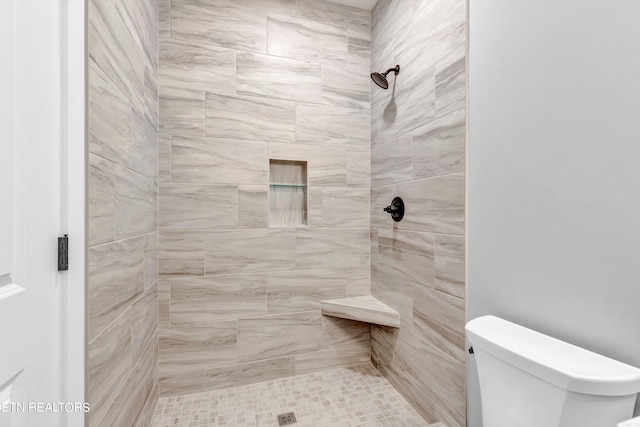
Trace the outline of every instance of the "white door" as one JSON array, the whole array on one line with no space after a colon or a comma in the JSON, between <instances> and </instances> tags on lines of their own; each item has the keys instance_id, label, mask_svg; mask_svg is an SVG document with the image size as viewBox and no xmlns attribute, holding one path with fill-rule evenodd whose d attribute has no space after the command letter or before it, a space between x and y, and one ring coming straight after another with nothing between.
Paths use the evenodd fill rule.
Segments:
<instances>
[{"instance_id":1,"label":"white door","mask_svg":"<svg viewBox=\"0 0 640 427\"><path fill-rule=\"evenodd\" d=\"M84 303L84 231L83 206L84 180L82 130L82 86L82 54L69 50L69 16L75 0L0 0L0 426L23 427L82 425L83 413L62 402L83 403ZM76 246L69 273L57 272L57 236L70 232ZM83 16L79 15L80 22L73 22L72 26L81 28L79 36L83 40ZM80 75L80 82L71 82L69 77ZM68 117L74 109L81 117Z\"/></svg>"}]
</instances>

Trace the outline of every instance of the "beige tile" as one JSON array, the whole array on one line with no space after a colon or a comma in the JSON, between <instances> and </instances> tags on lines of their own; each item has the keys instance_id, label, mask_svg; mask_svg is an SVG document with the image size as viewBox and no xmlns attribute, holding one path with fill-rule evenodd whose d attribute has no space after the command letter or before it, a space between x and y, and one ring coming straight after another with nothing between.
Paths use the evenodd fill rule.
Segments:
<instances>
[{"instance_id":1,"label":"beige tile","mask_svg":"<svg viewBox=\"0 0 640 427\"><path fill-rule=\"evenodd\" d=\"M124 312L144 289L144 257L143 238L139 237L91 248L89 252L88 311L88 341L92 340L109 324Z\"/></svg>"},{"instance_id":2,"label":"beige tile","mask_svg":"<svg viewBox=\"0 0 640 427\"><path fill-rule=\"evenodd\" d=\"M166 230L172 229L177 230L208 230L216 228L236 228L238 221L238 192L236 186L226 185L175 184L160 184L159 225L161 229Z\"/></svg>"},{"instance_id":3,"label":"beige tile","mask_svg":"<svg viewBox=\"0 0 640 427\"><path fill-rule=\"evenodd\" d=\"M322 196L324 189L320 187L312 187L307 189L307 226L312 227L321 227L323 223L322 210Z\"/></svg>"},{"instance_id":4,"label":"beige tile","mask_svg":"<svg viewBox=\"0 0 640 427\"><path fill-rule=\"evenodd\" d=\"M320 102L322 98L322 90L321 69L318 64L300 60L267 55L263 55L246 52L237 52L237 84L236 89L238 94L267 97L293 101L310 102Z\"/></svg>"},{"instance_id":5,"label":"beige tile","mask_svg":"<svg viewBox=\"0 0 640 427\"><path fill-rule=\"evenodd\" d=\"M154 231L157 227L157 187L155 182L144 176L121 167L117 166L116 169L115 192L115 203L116 239L121 239Z\"/></svg>"},{"instance_id":6,"label":"beige tile","mask_svg":"<svg viewBox=\"0 0 640 427\"><path fill-rule=\"evenodd\" d=\"M441 350L464 364L466 360L464 327L465 323L465 301L432 289L424 285L413 284L413 327L416 332Z\"/></svg>"},{"instance_id":7,"label":"beige tile","mask_svg":"<svg viewBox=\"0 0 640 427\"><path fill-rule=\"evenodd\" d=\"M371 187L380 186L412 180L412 136L408 134L389 142L372 148L371 153Z\"/></svg>"},{"instance_id":8,"label":"beige tile","mask_svg":"<svg viewBox=\"0 0 640 427\"><path fill-rule=\"evenodd\" d=\"M268 184L268 164L267 143L263 142L208 138L194 138L174 137L172 141L172 178L174 183L240 184Z\"/></svg>"},{"instance_id":9,"label":"beige tile","mask_svg":"<svg viewBox=\"0 0 640 427\"><path fill-rule=\"evenodd\" d=\"M89 420L89 426L98 426L112 403L115 399L120 388L124 383L131 369L131 321L128 312L122 315L95 339L89 343L88 348L87 363L88 387L87 391L88 401L92 409Z\"/></svg>"},{"instance_id":10,"label":"beige tile","mask_svg":"<svg viewBox=\"0 0 640 427\"><path fill-rule=\"evenodd\" d=\"M159 102L160 128L160 132L164 134L170 134L173 136L205 136L205 93L201 91L192 90L163 86L160 91Z\"/></svg>"},{"instance_id":11,"label":"beige tile","mask_svg":"<svg viewBox=\"0 0 640 427\"><path fill-rule=\"evenodd\" d=\"M376 266L372 266L371 273L371 294L378 299L400 313L402 327L411 325L413 321L412 298L412 282L403 276L382 270Z\"/></svg>"},{"instance_id":12,"label":"beige tile","mask_svg":"<svg viewBox=\"0 0 640 427\"><path fill-rule=\"evenodd\" d=\"M370 170L371 158L369 150L350 150L347 154L347 185L350 187L359 187L370 188Z\"/></svg>"},{"instance_id":13,"label":"beige tile","mask_svg":"<svg viewBox=\"0 0 640 427\"><path fill-rule=\"evenodd\" d=\"M158 318L159 328L164 328L169 327L170 323L170 283L171 283L169 279L160 279L158 282Z\"/></svg>"},{"instance_id":14,"label":"beige tile","mask_svg":"<svg viewBox=\"0 0 640 427\"><path fill-rule=\"evenodd\" d=\"M158 2L154 2L123 0L115 0L116 9L124 22L126 27L138 46L142 48L143 58L146 65L157 69L158 58L157 54L159 23L159 6Z\"/></svg>"},{"instance_id":15,"label":"beige tile","mask_svg":"<svg viewBox=\"0 0 640 427\"><path fill-rule=\"evenodd\" d=\"M267 311L267 280L264 274L255 275L191 277L170 279L171 310L170 317L172 325L182 325L197 324L265 315Z\"/></svg>"},{"instance_id":16,"label":"beige tile","mask_svg":"<svg viewBox=\"0 0 640 427\"><path fill-rule=\"evenodd\" d=\"M144 264L144 287L145 291L151 288L157 282L159 269L158 260L158 233L154 232L144 236L144 255L145 259Z\"/></svg>"},{"instance_id":17,"label":"beige tile","mask_svg":"<svg viewBox=\"0 0 640 427\"><path fill-rule=\"evenodd\" d=\"M466 119L465 110L462 109L430 123L414 131L413 138L413 179L418 179L461 172L465 171L465 141Z\"/></svg>"},{"instance_id":18,"label":"beige tile","mask_svg":"<svg viewBox=\"0 0 640 427\"><path fill-rule=\"evenodd\" d=\"M389 186L371 187L370 200L370 222L372 228L385 228L389 229L393 228L395 223L389 214L384 211L384 208L390 205L392 201L397 195L393 185L387 185ZM409 209L408 208L405 200L405 209Z\"/></svg>"},{"instance_id":19,"label":"beige tile","mask_svg":"<svg viewBox=\"0 0 640 427\"><path fill-rule=\"evenodd\" d=\"M465 299L465 238L462 236L449 236L439 235L435 237L435 288L443 292L461 299Z\"/></svg>"},{"instance_id":20,"label":"beige tile","mask_svg":"<svg viewBox=\"0 0 640 427\"><path fill-rule=\"evenodd\" d=\"M159 182L171 182L172 178L171 164L172 162L171 155L172 157L172 144L170 135L159 135L159 140L158 179Z\"/></svg>"},{"instance_id":21,"label":"beige tile","mask_svg":"<svg viewBox=\"0 0 640 427\"><path fill-rule=\"evenodd\" d=\"M89 206L88 210L89 220L89 245L92 246L113 241L115 236L115 165L111 162L95 155L89 154Z\"/></svg>"},{"instance_id":22,"label":"beige tile","mask_svg":"<svg viewBox=\"0 0 640 427\"><path fill-rule=\"evenodd\" d=\"M380 229L378 233L378 261L377 266L381 269L410 281L429 284L434 284L434 236L426 233Z\"/></svg>"},{"instance_id":23,"label":"beige tile","mask_svg":"<svg viewBox=\"0 0 640 427\"><path fill-rule=\"evenodd\" d=\"M466 46L464 43L435 64L436 82L436 96L435 105L437 117L441 117L465 107L466 101Z\"/></svg>"},{"instance_id":24,"label":"beige tile","mask_svg":"<svg viewBox=\"0 0 640 427\"><path fill-rule=\"evenodd\" d=\"M369 262L369 229L313 229L298 229L296 233L296 256L295 261L296 269L343 268L367 265Z\"/></svg>"},{"instance_id":25,"label":"beige tile","mask_svg":"<svg viewBox=\"0 0 640 427\"><path fill-rule=\"evenodd\" d=\"M321 301L321 313L326 316L330 316L359 321L374 324L398 327L401 325L399 313L374 297L367 294L367 296L361 296Z\"/></svg>"},{"instance_id":26,"label":"beige tile","mask_svg":"<svg viewBox=\"0 0 640 427\"><path fill-rule=\"evenodd\" d=\"M335 26L339 28L344 28L366 34L370 34L370 12L364 9L347 6L340 4L329 2L309 0L299 0L297 3L297 12L299 16L329 25Z\"/></svg>"},{"instance_id":27,"label":"beige tile","mask_svg":"<svg viewBox=\"0 0 640 427\"><path fill-rule=\"evenodd\" d=\"M277 56L303 59L315 63L325 64L344 65L347 60L348 45L347 30L338 26L321 23L315 20L283 15L270 14L268 20L268 54Z\"/></svg>"},{"instance_id":28,"label":"beige tile","mask_svg":"<svg viewBox=\"0 0 640 427\"><path fill-rule=\"evenodd\" d=\"M371 324L351 320L328 316L322 316L323 334L323 349L337 348L344 345L350 345L358 349L360 353L369 356L370 336Z\"/></svg>"},{"instance_id":29,"label":"beige tile","mask_svg":"<svg viewBox=\"0 0 640 427\"><path fill-rule=\"evenodd\" d=\"M267 306L269 314L289 313L301 311L316 310L320 308L320 301L327 299L346 297L347 293L347 272L343 269L326 269L320 270L277 272L267 273Z\"/></svg>"},{"instance_id":30,"label":"beige tile","mask_svg":"<svg viewBox=\"0 0 640 427\"><path fill-rule=\"evenodd\" d=\"M160 347L159 360L159 367L162 387L162 376L173 374L185 374L186 385L195 386L194 375L197 371L201 374L199 382L204 378L204 369L237 363L237 329L236 320L203 324L194 324L161 328L159 338Z\"/></svg>"},{"instance_id":31,"label":"beige tile","mask_svg":"<svg viewBox=\"0 0 640 427\"><path fill-rule=\"evenodd\" d=\"M346 148L338 145L334 146L323 146L296 144L279 143L269 142L269 157L272 159L287 160L306 161L308 165L308 184L312 187L345 187L347 183L347 152Z\"/></svg>"},{"instance_id":32,"label":"beige tile","mask_svg":"<svg viewBox=\"0 0 640 427\"><path fill-rule=\"evenodd\" d=\"M317 144L339 144L351 148L367 149L369 145L369 135L370 117L368 112L356 109L319 105L305 105L299 104L296 109L296 141L300 143Z\"/></svg>"},{"instance_id":33,"label":"beige tile","mask_svg":"<svg viewBox=\"0 0 640 427\"><path fill-rule=\"evenodd\" d=\"M295 376L295 365L293 357L279 358L255 362L237 364L235 365L205 370L205 390L216 390L231 387L237 387L242 385Z\"/></svg>"},{"instance_id":34,"label":"beige tile","mask_svg":"<svg viewBox=\"0 0 640 427\"><path fill-rule=\"evenodd\" d=\"M351 70L347 68L342 63L335 66L322 65L322 103L328 105L355 108L367 111L370 109L370 101L369 97L370 81L369 74Z\"/></svg>"},{"instance_id":35,"label":"beige tile","mask_svg":"<svg viewBox=\"0 0 640 427\"><path fill-rule=\"evenodd\" d=\"M295 254L296 234L294 230L280 229L269 229L267 230L234 230L214 231L206 233L205 269L207 274L229 274L291 270L295 268Z\"/></svg>"},{"instance_id":36,"label":"beige tile","mask_svg":"<svg viewBox=\"0 0 640 427\"><path fill-rule=\"evenodd\" d=\"M250 229L261 228L266 228L268 225L268 187L265 185L240 185L238 188L238 224L239 228L246 228Z\"/></svg>"},{"instance_id":37,"label":"beige tile","mask_svg":"<svg viewBox=\"0 0 640 427\"><path fill-rule=\"evenodd\" d=\"M159 373L159 388L161 397L172 396L178 396L203 392L204 390L204 371L200 369L188 372L170 373Z\"/></svg>"},{"instance_id":38,"label":"beige tile","mask_svg":"<svg viewBox=\"0 0 640 427\"><path fill-rule=\"evenodd\" d=\"M348 31L348 68L353 71L366 75L371 72L371 47L370 34Z\"/></svg>"},{"instance_id":39,"label":"beige tile","mask_svg":"<svg viewBox=\"0 0 640 427\"><path fill-rule=\"evenodd\" d=\"M235 93L236 79L236 72L235 51L205 44L161 38L159 48L160 66L159 71L159 81L162 86L187 89L203 92L207 91L219 93Z\"/></svg>"},{"instance_id":40,"label":"beige tile","mask_svg":"<svg viewBox=\"0 0 640 427\"><path fill-rule=\"evenodd\" d=\"M328 227L369 227L369 190L365 188L331 188L323 190L322 197L322 210L323 226Z\"/></svg>"},{"instance_id":41,"label":"beige tile","mask_svg":"<svg viewBox=\"0 0 640 427\"><path fill-rule=\"evenodd\" d=\"M154 124L150 122L145 114L135 109L132 112L132 117L133 145L128 154L133 158L137 158L137 161L131 161L124 163L134 170L154 180L157 180L159 150L157 129Z\"/></svg>"},{"instance_id":42,"label":"beige tile","mask_svg":"<svg viewBox=\"0 0 640 427\"><path fill-rule=\"evenodd\" d=\"M170 37L171 33L171 0L158 0L159 16L159 36L164 37Z\"/></svg>"},{"instance_id":43,"label":"beige tile","mask_svg":"<svg viewBox=\"0 0 640 427\"><path fill-rule=\"evenodd\" d=\"M165 276L172 275L176 276L191 275L203 276L204 272L204 250L205 238L204 233L200 232L170 231L161 231L159 234L159 258L160 274Z\"/></svg>"},{"instance_id":44,"label":"beige tile","mask_svg":"<svg viewBox=\"0 0 640 427\"><path fill-rule=\"evenodd\" d=\"M369 346L362 345L359 347L352 345L339 345L333 348L301 354L295 356L296 375L300 375L343 367L348 367L364 363L369 362L370 358Z\"/></svg>"},{"instance_id":45,"label":"beige tile","mask_svg":"<svg viewBox=\"0 0 640 427\"><path fill-rule=\"evenodd\" d=\"M367 295L371 295L370 278L370 265L348 268L347 275L348 280L347 289L347 296L350 297Z\"/></svg>"},{"instance_id":46,"label":"beige tile","mask_svg":"<svg viewBox=\"0 0 640 427\"><path fill-rule=\"evenodd\" d=\"M158 288L155 286L148 290L137 299L131 308L131 322L132 326L131 333L132 362L134 365L143 352L157 332L158 326Z\"/></svg>"},{"instance_id":47,"label":"beige tile","mask_svg":"<svg viewBox=\"0 0 640 427\"><path fill-rule=\"evenodd\" d=\"M321 316L319 310L305 312L282 314L238 320L238 357L240 362L248 362L284 356L288 356L307 352L320 350L322 343L322 333Z\"/></svg>"},{"instance_id":48,"label":"beige tile","mask_svg":"<svg viewBox=\"0 0 640 427\"><path fill-rule=\"evenodd\" d=\"M210 137L268 141L295 142L295 104L290 102L256 97L236 96L206 93L206 135Z\"/></svg>"}]
</instances>

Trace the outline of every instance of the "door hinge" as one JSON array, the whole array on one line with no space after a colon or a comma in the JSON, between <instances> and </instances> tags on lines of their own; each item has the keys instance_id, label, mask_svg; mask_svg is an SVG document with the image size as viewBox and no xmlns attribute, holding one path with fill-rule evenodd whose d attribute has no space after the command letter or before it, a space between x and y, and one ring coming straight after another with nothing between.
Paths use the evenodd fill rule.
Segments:
<instances>
[{"instance_id":1,"label":"door hinge","mask_svg":"<svg viewBox=\"0 0 640 427\"><path fill-rule=\"evenodd\" d=\"M66 234L62 237L58 237L58 271L68 271L68 235Z\"/></svg>"}]
</instances>

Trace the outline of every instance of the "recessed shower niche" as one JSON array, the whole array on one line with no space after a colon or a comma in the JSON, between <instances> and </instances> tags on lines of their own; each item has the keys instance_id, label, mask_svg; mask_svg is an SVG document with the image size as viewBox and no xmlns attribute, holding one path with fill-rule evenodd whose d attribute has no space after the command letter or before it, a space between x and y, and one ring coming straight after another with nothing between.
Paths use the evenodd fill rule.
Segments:
<instances>
[{"instance_id":1,"label":"recessed shower niche","mask_svg":"<svg viewBox=\"0 0 640 427\"><path fill-rule=\"evenodd\" d=\"M303 161L297 161L275 160L270 160L269 209L269 225L272 227L294 227L307 225L307 162Z\"/></svg>"}]
</instances>

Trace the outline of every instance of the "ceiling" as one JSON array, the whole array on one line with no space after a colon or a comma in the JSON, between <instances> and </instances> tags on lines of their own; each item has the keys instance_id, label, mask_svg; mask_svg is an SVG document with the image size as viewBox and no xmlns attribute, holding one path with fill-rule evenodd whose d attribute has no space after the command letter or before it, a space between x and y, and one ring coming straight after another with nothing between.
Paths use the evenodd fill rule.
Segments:
<instances>
[{"instance_id":1,"label":"ceiling","mask_svg":"<svg viewBox=\"0 0 640 427\"><path fill-rule=\"evenodd\" d=\"M363 9L370 10L374 7L378 0L328 0L332 2Z\"/></svg>"}]
</instances>

